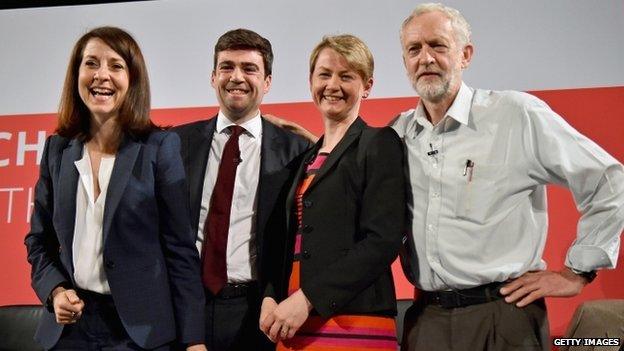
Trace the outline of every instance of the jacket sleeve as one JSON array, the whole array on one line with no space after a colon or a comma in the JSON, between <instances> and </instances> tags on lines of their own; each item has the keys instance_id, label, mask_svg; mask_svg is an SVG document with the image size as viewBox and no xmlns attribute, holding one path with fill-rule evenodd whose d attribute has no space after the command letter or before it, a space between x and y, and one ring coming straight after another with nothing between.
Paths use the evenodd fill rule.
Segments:
<instances>
[{"instance_id":1,"label":"jacket sleeve","mask_svg":"<svg viewBox=\"0 0 624 351\"><path fill-rule=\"evenodd\" d=\"M190 213L185 174L180 153L180 140L176 133L166 133L159 148L157 159L157 166L156 187L159 216L160 235L169 277L178 337L179 341L183 343L196 343L203 342L205 330L204 305L204 294L200 274L200 264L199 255L196 248L190 222Z\"/></svg>"},{"instance_id":2,"label":"jacket sleeve","mask_svg":"<svg viewBox=\"0 0 624 351\"><path fill-rule=\"evenodd\" d=\"M60 261L60 247L56 232L53 226L54 202L54 195L53 182L50 170L50 160L56 157L60 157L60 150L58 140L55 136L50 136L46 141L40 167L40 175L35 187L34 207L31 219L31 228L25 238L25 244L27 248L27 258L32 267L31 272L31 284L39 299L50 310L51 306L47 302L52 290L59 285L68 284L70 280Z\"/></svg>"},{"instance_id":3,"label":"jacket sleeve","mask_svg":"<svg viewBox=\"0 0 624 351\"><path fill-rule=\"evenodd\" d=\"M378 131L372 138L366 148L363 167L364 179L361 201L361 211L358 216L359 222L360 240L339 259L331 263L319 274L302 283L302 289L318 313L324 317L329 317L338 311L361 292L375 282L383 272L387 270L397 256L403 235L405 216L405 192L403 164L403 147L400 139L391 128L387 127Z\"/></svg>"}]
</instances>

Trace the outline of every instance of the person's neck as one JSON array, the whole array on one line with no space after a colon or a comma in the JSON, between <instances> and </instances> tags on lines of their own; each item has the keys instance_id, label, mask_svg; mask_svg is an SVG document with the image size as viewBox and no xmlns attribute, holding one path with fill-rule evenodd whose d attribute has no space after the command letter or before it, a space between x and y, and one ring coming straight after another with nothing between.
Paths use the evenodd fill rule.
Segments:
<instances>
[{"instance_id":1,"label":"person's neck","mask_svg":"<svg viewBox=\"0 0 624 351\"><path fill-rule=\"evenodd\" d=\"M345 118L340 120L331 119L324 116L324 129L323 144L318 152L331 152L344 136L346 132L351 125L357 118L357 114Z\"/></svg>"},{"instance_id":2,"label":"person's neck","mask_svg":"<svg viewBox=\"0 0 624 351\"><path fill-rule=\"evenodd\" d=\"M91 128L91 137L88 143L89 147L91 150L107 154L115 154L119 146L121 139L121 131L116 118L110 118L99 124L98 119L92 119Z\"/></svg>"},{"instance_id":3,"label":"person's neck","mask_svg":"<svg viewBox=\"0 0 624 351\"><path fill-rule=\"evenodd\" d=\"M459 87L457 87L453 93L448 94L440 99L439 101L433 101L427 100L423 98L422 100L428 120L435 126L445 117L448 110L455 100L457 96L459 91Z\"/></svg>"},{"instance_id":4,"label":"person's neck","mask_svg":"<svg viewBox=\"0 0 624 351\"><path fill-rule=\"evenodd\" d=\"M238 115L236 114L232 114L228 115L227 111L221 110L221 112L228 120L237 125L241 125L249 121L259 114L259 109L256 109L250 113Z\"/></svg>"}]
</instances>

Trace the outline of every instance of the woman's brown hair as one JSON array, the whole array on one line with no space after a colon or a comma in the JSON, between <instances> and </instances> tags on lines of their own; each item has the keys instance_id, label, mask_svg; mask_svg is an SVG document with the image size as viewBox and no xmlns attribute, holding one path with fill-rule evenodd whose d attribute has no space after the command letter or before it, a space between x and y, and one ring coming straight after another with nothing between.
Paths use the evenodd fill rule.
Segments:
<instances>
[{"instance_id":1,"label":"woman's brown hair","mask_svg":"<svg viewBox=\"0 0 624 351\"><path fill-rule=\"evenodd\" d=\"M124 59L128 68L129 82L128 91L119 109L118 122L121 131L135 137L145 136L157 126L150 120L150 91L149 80L146 65L140 49L137 43L131 35L120 28L106 26L92 29L81 37L74 46L68 66L60 102L57 127L56 131L59 135L70 138L76 138L87 142L90 138L90 113L79 95L78 88L78 72L83 56L84 48L91 39L99 39L107 45Z\"/></svg>"}]
</instances>

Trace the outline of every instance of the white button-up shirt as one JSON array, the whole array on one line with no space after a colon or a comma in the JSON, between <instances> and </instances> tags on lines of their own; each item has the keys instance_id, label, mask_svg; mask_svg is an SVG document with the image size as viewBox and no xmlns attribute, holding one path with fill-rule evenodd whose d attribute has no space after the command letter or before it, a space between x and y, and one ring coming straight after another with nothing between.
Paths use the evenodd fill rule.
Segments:
<instances>
[{"instance_id":1,"label":"white button-up shirt","mask_svg":"<svg viewBox=\"0 0 624 351\"><path fill-rule=\"evenodd\" d=\"M83 149L83 158L74 162L80 176L77 186L75 227L72 247L75 284L80 288L104 294L110 294L110 289L103 265L103 217L108 185L116 157L103 157L100 162L98 180L101 192L95 200L93 176L89 154L85 145Z\"/></svg>"},{"instance_id":2,"label":"white button-up shirt","mask_svg":"<svg viewBox=\"0 0 624 351\"><path fill-rule=\"evenodd\" d=\"M262 126L260 113L242 125L239 125L245 130L239 137L239 145L242 162L237 166L232 202L226 254L226 258L228 282L233 283L249 282L256 279L256 263L257 253L255 245L256 225L257 191L259 179L262 135ZM220 162L224 147L231 133L227 127L234 125L220 110L217 118L217 122L210 149L205 175L199 219L198 232L196 245L201 255L204 238L204 225L208 214L211 196L217 179Z\"/></svg>"},{"instance_id":3,"label":"white button-up shirt","mask_svg":"<svg viewBox=\"0 0 624 351\"><path fill-rule=\"evenodd\" d=\"M467 288L517 277L528 271L546 269L542 258L547 232L546 184L553 183L569 188L581 213L576 239L567 253L566 266L582 271L614 267L617 261L620 234L624 226L624 170L621 164L592 141L575 130L538 98L524 93L509 91L474 90L462 83L458 95L442 120L435 127L428 121L422 102L416 108L400 115L392 126L405 142L408 164L407 172L411 189L408 206L411 219L411 232L408 236L407 274L419 288L429 291Z\"/></svg>"}]
</instances>

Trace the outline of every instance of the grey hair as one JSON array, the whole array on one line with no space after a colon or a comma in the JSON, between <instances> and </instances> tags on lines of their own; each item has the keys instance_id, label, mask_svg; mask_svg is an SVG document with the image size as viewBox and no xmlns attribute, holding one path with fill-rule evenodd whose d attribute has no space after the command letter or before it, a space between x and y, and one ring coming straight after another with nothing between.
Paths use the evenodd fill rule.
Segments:
<instances>
[{"instance_id":1,"label":"grey hair","mask_svg":"<svg viewBox=\"0 0 624 351\"><path fill-rule=\"evenodd\" d=\"M402 39L404 29L414 18L426 13L438 11L446 15L450 20L455 33L455 38L459 44L464 45L471 43L471 27L464 17L458 10L439 3L424 3L417 6L407 18L403 22L400 33Z\"/></svg>"}]
</instances>

